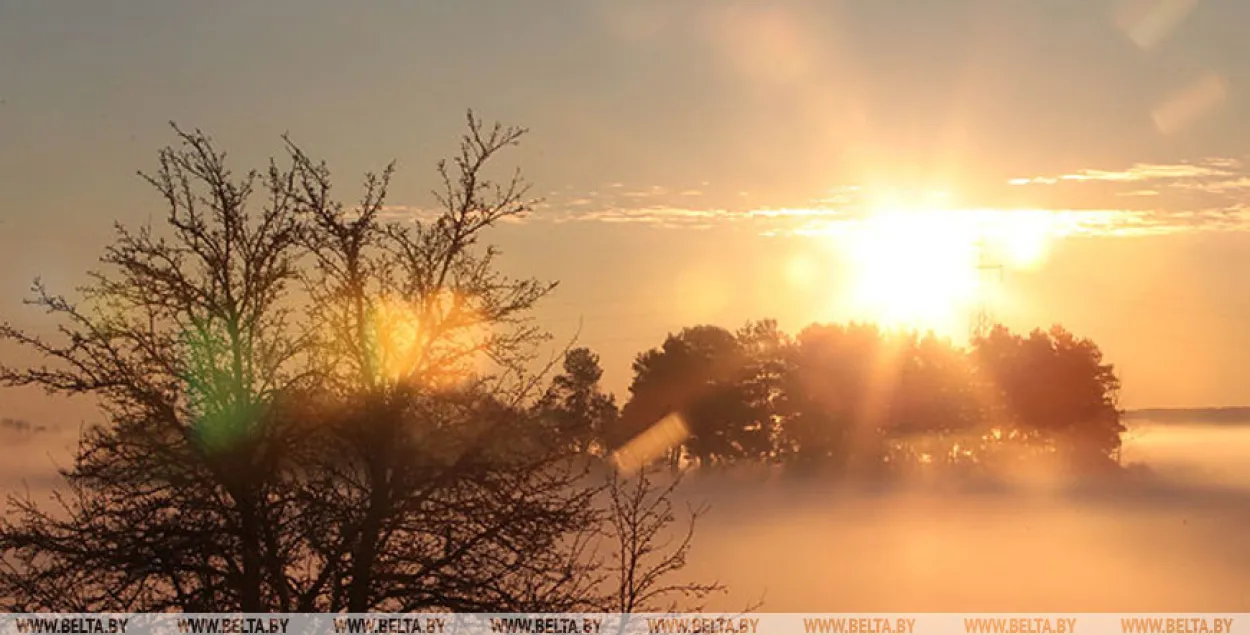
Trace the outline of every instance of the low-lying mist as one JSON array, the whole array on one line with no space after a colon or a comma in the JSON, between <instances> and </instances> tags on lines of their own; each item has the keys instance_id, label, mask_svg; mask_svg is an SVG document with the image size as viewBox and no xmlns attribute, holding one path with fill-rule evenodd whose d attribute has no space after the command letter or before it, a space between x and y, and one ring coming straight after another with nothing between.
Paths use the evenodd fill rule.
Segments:
<instances>
[{"instance_id":1,"label":"low-lying mist","mask_svg":"<svg viewBox=\"0 0 1250 635\"><path fill-rule=\"evenodd\" d=\"M1124 462L1145 464L1150 471L1116 483L1076 484L1033 478L957 487L922 481L871 488L836 487L812 478L767 478L743 471L690 477L680 490L683 502L710 504L710 511L701 519L686 575L699 580L719 579L730 591L707 601L707 610L740 610L761 600L764 611L1005 611L1097 612L1250 611L1250 426L1137 423L1125 434ZM0 490L46 493L55 481L55 465L68 466L74 433L58 431L34 435L8 431L3 438L7 460L0 462Z\"/></svg>"},{"instance_id":2,"label":"low-lying mist","mask_svg":"<svg viewBox=\"0 0 1250 635\"><path fill-rule=\"evenodd\" d=\"M1250 611L1250 426L1159 425L1139 423L1125 437L1124 462L1144 464L1150 472L1112 483L1060 483L1054 480L1013 480L989 486L951 488L930 483L870 489L835 488L808 480L707 477L692 480L684 492L692 501L710 503L711 511L702 519L688 574L721 580L730 592L710 601L708 610L737 610L762 599L765 611L973 611L1140 612Z\"/></svg>"}]
</instances>

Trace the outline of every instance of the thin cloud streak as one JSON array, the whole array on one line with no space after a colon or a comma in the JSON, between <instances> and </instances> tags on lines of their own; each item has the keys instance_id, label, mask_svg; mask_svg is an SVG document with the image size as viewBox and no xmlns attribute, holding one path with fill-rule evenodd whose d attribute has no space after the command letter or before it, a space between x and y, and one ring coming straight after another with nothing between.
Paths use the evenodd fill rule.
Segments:
<instances>
[{"instance_id":1,"label":"thin cloud streak","mask_svg":"<svg viewBox=\"0 0 1250 635\"><path fill-rule=\"evenodd\" d=\"M1006 182L1014 187L1039 186L1047 190L1069 184L1063 191L1081 195L1039 206L975 204L950 208L936 202L933 213L951 213L955 219L974 214L983 218L1016 213L1044 217L1046 230L1063 236L1136 236L1198 231L1250 231L1250 215L1240 199L1250 188L1250 173L1241 159L1230 157L1211 157L1179 163L1137 163L1122 169L1089 168L1065 174L1013 178ZM571 191L546 198L528 215L510 220L515 224L601 223L607 225L636 225L667 229L702 230L731 228L767 236L827 234L866 217L884 201L858 185L835 186L803 203L773 206L749 203L731 193L658 185L628 187L615 181L605 191ZM437 217L437 211L416 206L395 205L384 208L386 218L426 222ZM1212 200L1193 200L1193 193L1208 195ZM931 201L926 198L918 208L924 210Z\"/></svg>"},{"instance_id":2,"label":"thin cloud streak","mask_svg":"<svg viewBox=\"0 0 1250 635\"><path fill-rule=\"evenodd\" d=\"M663 229L706 230L721 228L743 228L763 236L813 236L837 233L843 227L862 221L865 213L828 208L757 209L742 211L655 206L631 208L620 207L578 212L552 210L510 220L515 224L525 225L540 223L562 224L577 223L600 223L610 225L640 225ZM936 210L931 213L956 215L972 213L985 215L1042 214L1048 219L1046 225L1055 236L1144 236L1199 231L1250 231L1250 208L1232 207L1186 212L1170 212L1112 209L1054 209Z\"/></svg>"},{"instance_id":3,"label":"thin cloud streak","mask_svg":"<svg viewBox=\"0 0 1250 635\"><path fill-rule=\"evenodd\" d=\"M1220 193L1250 189L1250 176L1243 176L1231 179L1192 183L1188 182L1184 182L1173 184L1172 187L1184 189L1192 189L1215 193Z\"/></svg>"},{"instance_id":4,"label":"thin cloud streak","mask_svg":"<svg viewBox=\"0 0 1250 635\"><path fill-rule=\"evenodd\" d=\"M812 236L833 234L864 219L866 212L826 208L755 209L743 211L716 209L691 209L676 207L649 207L645 208L617 208L553 217L531 217L534 221L575 222L598 222L610 224L637 224L674 229L744 228L764 236ZM1185 212L1149 211L1117 209L966 209L934 210L934 214L951 214L953 218L972 214L991 220L996 215L1009 216L1013 214L1043 217L1046 230L1056 236L1141 236L1200 231L1250 231L1250 208L1231 207Z\"/></svg>"},{"instance_id":5,"label":"thin cloud streak","mask_svg":"<svg viewBox=\"0 0 1250 635\"><path fill-rule=\"evenodd\" d=\"M1064 181L1146 182L1151 181L1204 178L1228 176L1243 166L1237 159L1220 158L1206 160L1196 163L1163 164L1139 163L1122 170L1086 169L1064 175L1014 178L1007 182L1012 185L1051 185Z\"/></svg>"},{"instance_id":6,"label":"thin cloud streak","mask_svg":"<svg viewBox=\"0 0 1250 635\"><path fill-rule=\"evenodd\" d=\"M1139 163L1128 168L1116 170L1098 169L1087 169L1060 175L1011 178L1006 182L1013 186L1054 186L1062 183L1085 184L1099 183L1114 187L1123 186L1133 188L1113 193L1119 197L1142 196L1159 196L1166 190L1200 192L1218 196L1240 196L1250 189L1250 171L1241 159L1230 157L1213 157L1197 161L1171 164ZM1233 203L1241 202L1239 198L1228 202Z\"/></svg>"}]
</instances>

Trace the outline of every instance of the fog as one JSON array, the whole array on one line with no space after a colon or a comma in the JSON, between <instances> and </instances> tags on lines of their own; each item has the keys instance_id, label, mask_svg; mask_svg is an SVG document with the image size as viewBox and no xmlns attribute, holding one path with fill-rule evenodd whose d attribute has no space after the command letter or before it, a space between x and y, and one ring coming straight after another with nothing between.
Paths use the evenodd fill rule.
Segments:
<instances>
[{"instance_id":1,"label":"fog","mask_svg":"<svg viewBox=\"0 0 1250 635\"><path fill-rule=\"evenodd\" d=\"M974 491L918 485L903 491L851 491L790 482L741 478L730 484L692 483L686 494L713 507L701 526L689 570L692 575L721 580L731 592L708 604L710 609L733 610L763 599L763 611L1249 611L1250 602L1250 426L1134 424L1125 440L1124 459L1151 467L1152 476L1117 485L1065 484L1024 480Z\"/></svg>"},{"instance_id":2,"label":"fog","mask_svg":"<svg viewBox=\"0 0 1250 635\"><path fill-rule=\"evenodd\" d=\"M721 580L730 593L709 599L708 610L738 610L762 600L761 611L801 611L1250 611L1250 426L1135 424L1126 436L1124 459L1150 466L1152 477L1118 485L1065 485L1053 481L1017 480L995 488L961 489L918 483L906 489L850 490L813 482L735 474L690 479L683 488L687 502L711 504L710 512L701 520L687 573L690 578ZM55 477L55 464L66 465L76 431L2 432L7 461L0 462L0 487L9 491L26 486L44 492Z\"/></svg>"}]
</instances>

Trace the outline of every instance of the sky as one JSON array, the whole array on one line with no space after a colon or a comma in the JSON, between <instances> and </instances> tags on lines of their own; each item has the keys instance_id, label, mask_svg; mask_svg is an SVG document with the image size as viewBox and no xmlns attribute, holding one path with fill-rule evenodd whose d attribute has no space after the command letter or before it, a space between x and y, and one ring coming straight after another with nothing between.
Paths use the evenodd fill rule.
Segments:
<instances>
[{"instance_id":1,"label":"sky","mask_svg":"<svg viewBox=\"0 0 1250 635\"><path fill-rule=\"evenodd\" d=\"M624 396L632 357L683 326L774 317L791 332L815 321L884 317L962 337L950 314L985 305L996 319L1023 330L1059 323L1098 342L1121 374L1125 407L1226 406L1250 403L1250 300L1242 283L1250 269L1250 104L1241 96L1250 85L1250 3L1210 0L1102 0L658 1L563 0L430 2L100 0L0 0L0 317L38 329L43 318L19 303L36 275L55 289L72 290L106 244L114 221L133 226L161 216L160 200L135 173L155 166L155 151L173 140L167 122L208 131L241 170L282 152L283 132L328 161L345 186L394 159L399 169L387 212L401 218L428 208L436 160L453 152L467 109L531 131L504 163L522 167L542 202L525 221L494 232L507 272L561 281L537 316L560 343L572 337L601 353L608 387ZM24 391L0 396L0 416L52 424L78 415ZM992 282L969 263L974 243L1002 269Z\"/></svg>"}]
</instances>

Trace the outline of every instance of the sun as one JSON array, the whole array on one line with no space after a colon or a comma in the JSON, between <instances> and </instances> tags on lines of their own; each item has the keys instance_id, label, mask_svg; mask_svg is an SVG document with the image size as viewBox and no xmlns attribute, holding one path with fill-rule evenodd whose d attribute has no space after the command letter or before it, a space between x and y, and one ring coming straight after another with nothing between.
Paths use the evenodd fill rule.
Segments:
<instances>
[{"instance_id":1,"label":"sun","mask_svg":"<svg viewBox=\"0 0 1250 635\"><path fill-rule=\"evenodd\" d=\"M854 226L845 234L843 251L848 259L850 309L858 316L891 327L903 327L949 332L957 328L959 320L976 301L979 286L976 237L956 218L944 212L893 209L878 211Z\"/></svg>"},{"instance_id":2,"label":"sun","mask_svg":"<svg viewBox=\"0 0 1250 635\"><path fill-rule=\"evenodd\" d=\"M1049 235L1046 216L1016 211L891 207L881 208L837 232L839 250L846 261L845 292L841 299L856 319L870 320L887 327L930 331L950 337L965 332L975 311L997 292L986 267L991 263L1001 267L1029 267L1039 262L1044 256Z\"/></svg>"}]
</instances>

